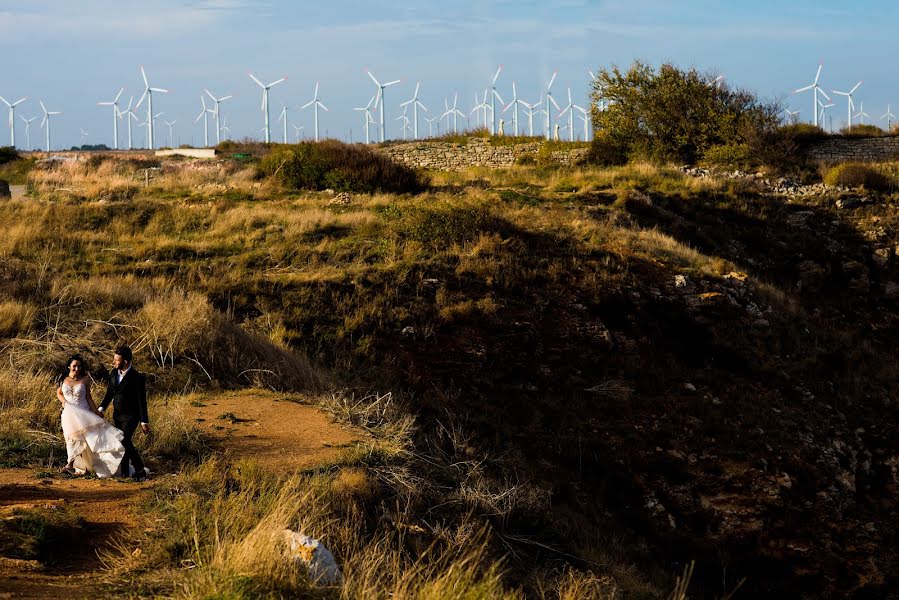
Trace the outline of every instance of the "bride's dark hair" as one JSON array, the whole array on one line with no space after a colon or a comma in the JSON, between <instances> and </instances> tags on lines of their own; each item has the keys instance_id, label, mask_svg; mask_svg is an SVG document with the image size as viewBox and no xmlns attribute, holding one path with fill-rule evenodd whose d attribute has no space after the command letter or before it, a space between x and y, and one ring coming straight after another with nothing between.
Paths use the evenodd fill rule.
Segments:
<instances>
[{"instance_id":1,"label":"bride's dark hair","mask_svg":"<svg viewBox=\"0 0 899 600\"><path fill-rule=\"evenodd\" d=\"M70 369L72 362L78 360L81 364L81 370L82 376L87 375L88 371L86 362L80 354L76 353L71 355L66 364L65 370L66 376Z\"/></svg>"}]
</instances>

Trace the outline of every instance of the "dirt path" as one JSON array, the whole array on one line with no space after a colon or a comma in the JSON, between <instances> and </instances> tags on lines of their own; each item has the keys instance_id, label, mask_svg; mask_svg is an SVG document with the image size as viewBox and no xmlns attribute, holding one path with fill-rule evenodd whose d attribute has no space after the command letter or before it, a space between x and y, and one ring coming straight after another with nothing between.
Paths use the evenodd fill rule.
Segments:
<instances>
[{"instance_id":1,"label":"dirt path","mask_svg":"<svg viewBox=\"0 0 899 600\"><path fill-rule=\"evenodd\" d=\"M10 185L10 192L12 200L20 199L24 199L26 195L26 185Z\"/></svg>"},{"instance_id":2,"label":"dirt path","mask_svg":"<svg viewBox=\"0 0 899 600\"><path fill-rule=\"evenodd\" d=\"M0 469L0 519L7 517L16 509L51 509L62 506L74 509L86 520L86 535L77 548L61 548L53 567L43 567L35 561L18 561L0 558L0 599L69 599L106 597L104 572L98 554L109 547L126 528L149 526L134 506L141 493L153 487L154 482L136 483L121 480L73 479L39 477L35 469ZM213 446L230 457L253 459L269 471L282 472L312 467L333 460L344 447L359 439L362 434L332 423L329 417L314 407L303 403L303 397L252 390L212 395L196 395L185 398L186 416L205 432ZM167 475L158 474L153 478L157 481Z\"/></svg>"}]
</instances>

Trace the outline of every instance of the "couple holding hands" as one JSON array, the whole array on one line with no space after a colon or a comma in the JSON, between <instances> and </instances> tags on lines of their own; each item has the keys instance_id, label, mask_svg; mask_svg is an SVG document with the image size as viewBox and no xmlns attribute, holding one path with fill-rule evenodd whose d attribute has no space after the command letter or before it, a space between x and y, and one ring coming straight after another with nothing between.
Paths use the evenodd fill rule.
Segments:
<instances>
[{"instance_id":1,"label":"couple holding hands","mask_svg":"<svg viewBox=\"0 0 899 600\"><path fill-rule=\"evenodd\" d=\"M122 477L132 476L136 482L146 480L148 473L140 456L132 442L132 437L139 426L145 434L150 434L146 395L146 377L132 366L132 350L125 345L116 349L105 395L99 407L95 406L90 389L91 379L86 372L83 359L77 354L68 360L68 373L58 386L56 396L62 406L61 424L66 444L68 461L63 471L77 477L91 471L99 478L110 477L120 473ZM102 415L111 402L114 408L113 421L115 426L110 425Z\"/></svg>"}]
</instances>

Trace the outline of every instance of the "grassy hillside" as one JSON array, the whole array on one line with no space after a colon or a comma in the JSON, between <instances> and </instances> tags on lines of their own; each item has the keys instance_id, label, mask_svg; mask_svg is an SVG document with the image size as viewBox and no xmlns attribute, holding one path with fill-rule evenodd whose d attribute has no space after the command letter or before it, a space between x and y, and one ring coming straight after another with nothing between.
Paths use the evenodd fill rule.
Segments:
<instances>
[{"instance_id":1,"label":"grassy hillside","mask_svg":"<svg viewBox=\"0 0 899 600\"><path fill-rule=\"evenodd\" d=\"M321 525L328 541L352 556L347 536L388 545L399 563L375 565L347 589L381 598L387 589L420 589L454 575L485 598L520 589L534 597L661 597L689 560L697 563L691 594L719 598L744 578L750 595L838 597L859 589L877 595L899 571L895 557L897 369L889 351L896 336L895 208L890 195L837 210L834 197L776 198L741 180L692 179L673 169L641 165L563 170L532 167L431 175L428 190L412 195L346 195L290 191L241 162L162 162L145 188L141 160L97 159L34 169L29 176L30 200L0 204L7 233L0 240L0 331L4 337L1 413L6 447L20 447L29 430L54 431L53 416L39 400L48 373L76 349L97 366L118 340L132 343L160 393L249 386L316 392L335 415L377 431L380 450L354 453L327 481L352 467L373 483L343 497L316 496L326 516L343 521L340 530ZM206 503L244 502L212 474L229 470L201 466L176 486L210 485L210 493L168 514L173 523L206 510ZM202 576L227 581L246 550L210 548L196 552L210 566ZM378 584L375 576L430 549L421 580ZM266 515L265 503L232 530L237 537ZM322 480L303 480L282 493L307 494ZM247 483L272 498L286 482ZM389 411L363 397L392 392ZM146 568L175 564L184 556L168 553ZM450 564L476 565L460 575Z\"/></svg>"}]
</instances>

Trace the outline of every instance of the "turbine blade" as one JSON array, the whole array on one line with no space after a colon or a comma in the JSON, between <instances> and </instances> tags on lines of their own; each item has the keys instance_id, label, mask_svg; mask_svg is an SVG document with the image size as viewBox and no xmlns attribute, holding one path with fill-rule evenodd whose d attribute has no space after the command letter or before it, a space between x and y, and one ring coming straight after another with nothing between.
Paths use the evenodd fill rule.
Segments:
<instances>
[{"instance_id":1,"label":"turbine blade","mask_svg":"<svg viewBox=\"0 0 899 600\"><path fill-rule=\"evenodd\" d=\"M800 93L811 89L815 87L814 83L811 85L805 86L805 87L794 90L793 93Z\"/></svg>"},{"instance_id":2,"label":"turbine blade","mask_svg":"<svg viewBox=\"0 0 899 600\"><path fill-rule=\"evenodd\" d=\"M113 104L117 103L119 99L124 91L124 88L120 88L120 89L113 102Z\"/></svg>"},{"instance_id":3,"label":"turbine blade","mask_svg":"<svg viewBox=\"0 0 899 600\"><path fill-rule=\"evenodd\" d=\"M288 79L287 78L286 76L285 76L269 84L267 87L271 88L272 87Z\"/></svg>"},{"instance_id":4,"label":"turbine blade","mask_svg":"<svg viewBox=\"0 0 899 600\"><path fill-rule=\"evenodd\" d=\"M164 93L168 93L169 91L168 89L160 88L148 88L153 92Z\"/></svg>"},{"instance_id":5,"label":"turbine blade","mask_svg":"<svg viewBox=\"0 0 899 600\"><path fill-rule=\"evenodd\" d=\"M145 84L145 88L149 88L148 78L147 78L143 65L141 65L140 68L141 74Z\"/></svg>"},{"instance_id":6,"label":"turbine blade","mask_svg":"<svg viewBox=\"0 0 899 600\"><path fill-rule=\"evenodd\" d=\"M825 97L829 102L831 99L824 91L823 89L819 88L818 89L819 93Z\"/></svg>"},{"instance_id":7,"label":"turbine blade","mask_svg":"<svg viewBox=\"0 0 899 600\"><path fill-rule=\"evenodd\" d=\"M218 99L218 102L222 102L233 97L233 95L228 95Z\"/></svg>"},{"instance_id":8,"label":"turbine blade","mask_svg":"<svg viewBox=\"0 0 899 600\"><path fill-rule=\"evenodd\" d=\"M385 87L396 84L400 83L403 80L395 80L387 83L385 83L383 87Z\"/></svg>"},{"instance_id":9,"label":"turbine blade","mask_svg":"<svg viewBox=\"0 0 899 600\"><path fill-rule=\"evenodd\" d=\"M817 84L818 81L820 76L823 65L823 61L822 63L819 63L818 69L815 77L814 84Z\"/></svg>"},{"instance_id":10,"label":"turbine blade","mask_svg":"<svg viewBox=\"0 0 899 600\"><path fill-rule=\"evenodd\" d=\"M859 81L850 91L849 94L851 94L853 93L862 85L863 81Z\"/></svg>"},{"instance_id":11,"label":"turbine blade","mask_svg":"<svg viewBox=\"0 0 899 600\"><path fill-rule=\"evenodd\" d=\"M379 88L381 85L375 77L369 71L365 71L368 75Z\"/></svg>"},{"instance_id":12,"label":"turbine blade","mask_svg":"<svg viewBox=\"0 0 899 600\"><path fill-rule=\"evenodd\" d=\"M259 79L255 77L252 73L248 72L249 77L261 87L265 88L265 86Z\"/></svg>"},{"instance_id":13,"label":"turbine blade","mask_svg":"<svg viewBox=\"0 0 899 600\"><path fill-rule=\"evenodd\" d=\"M553 84L556 78L557 74L557 72L554 72L549 83L547 87L547 91L551 90Z\"/></svg>"},{"instance_id":14,"label":"turbine blade","mask_svg":"<svg viewBox=\"0 0 899 600\"><path fill-rule=\"evenodd\" d=\"M218 100L209 90L204 88L205 93L211 97L213 101L218 102Z\"/></svg>"},{"instance_id":15,"label":"turbine blade","mask_svg":"<svg viewBox=\"0 0 899 600\"><path fill-rule=\"evenodd\" d=\"M326 111L330 111L329 110L324 104L319 101L318 104L318 105Z\"/></svg>"},{"instance_id":16,"label":"turbine blade","mask_svg":"<svg viewBox=\"0 0 899 600\"><path fill-rule=\"evenodd\" d=\"M502 65L500 65L495 74L492 80L492 84L490 85L495 85L496 82L502 69Z\"/></svg>"},{"instance_id":17,"label":"turbine blade","mask_svg":"<svg viewBox=\"0 0 899 600\"><path fill-rule=\"evenodd\" d=\"M301 106L300 109L305 109L312 105L315 101L316 100L313 100Z\"/></svg>"}]
</instances>

